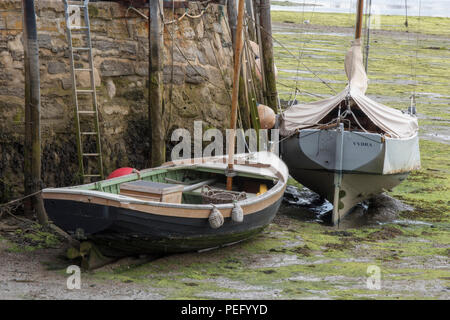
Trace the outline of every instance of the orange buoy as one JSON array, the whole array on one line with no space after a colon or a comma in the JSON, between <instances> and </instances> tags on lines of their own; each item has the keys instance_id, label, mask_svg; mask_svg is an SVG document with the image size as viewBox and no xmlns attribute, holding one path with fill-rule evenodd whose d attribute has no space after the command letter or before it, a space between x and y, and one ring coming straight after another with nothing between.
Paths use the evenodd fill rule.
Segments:
<instances>
[{"instance_id":1,"label":"orange buoy","mask_svg":"<svg viewBox=\"0 0 450 320\"><path fill-rule=\"evenodd\" d=\"M274 127L276 120L275 112L269 107L265 105L260 104L257 106L261 129L270 129Z\"/></svg>"}]
</instances>

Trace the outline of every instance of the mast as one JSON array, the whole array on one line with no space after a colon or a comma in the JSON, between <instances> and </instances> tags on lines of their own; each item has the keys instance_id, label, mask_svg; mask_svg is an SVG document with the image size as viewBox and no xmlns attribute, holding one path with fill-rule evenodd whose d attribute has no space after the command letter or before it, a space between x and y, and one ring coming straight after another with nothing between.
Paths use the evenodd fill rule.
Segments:
<instances>
[{"instance_id":1,"label":"mast","mask_svg":"<svg viewBox=\"0 0 450 320\"><path fill-rule=\"evenodd\" d=\"M241 64L241 54L243 41L242 37L244 9L245 0L239 0L238 9L238 13L236 31L235 39L234 56L234 63L233 82L232 95L231 126L230 124L231 133L229 137L228 146L228 165L226 174L227 176L227 190L232 191L232 180L234 175L233 170L236 129L237 111L238 103L239 81L240 72Z\"/></svg>"},{"instance_id":2,"label":"mast","mask_svg":"<svg viewBox=\"0 0 450 320\"><path fill-rule=\"evenodd\" d=\"M361 38L362 28L362 21L363 13L364 1L362 0L358 0L358 5L357 9L355 33L355 40L359 39Z\"/></svg>"}]
</instances>

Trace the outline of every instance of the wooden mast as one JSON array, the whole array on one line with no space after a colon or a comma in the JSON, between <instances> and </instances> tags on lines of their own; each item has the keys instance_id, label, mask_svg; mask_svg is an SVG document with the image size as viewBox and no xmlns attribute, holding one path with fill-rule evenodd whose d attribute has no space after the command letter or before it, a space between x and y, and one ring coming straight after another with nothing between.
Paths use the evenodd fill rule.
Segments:
<instances>
[{"instance_id":1,"label":"wooden mast","mask_svg":"<svg viewBox=\"0 0 450 320\"><path fill-rule=\"evenodd\" d=\"M241 65L241 56L243 40L243 32L242 34L243 26L244 6L245 0L239 0L238 9L238 13L236 31L235 39L234 56L234 67L233 78L232 99L231 122L230 128L231 132L228 143L228 161L227 174L227 190L231 191L232 189L233 168L234 160L234 154L236 131L237 112L238 104L239 82L240 71Z\"/></svg>"},{"instance_id":2,"label":"wooden mast","mask_svg":"<svg viewBox=\"0 0 450 320\"><path fill-rule=\"evenodd\" d=\"M357 10L356 21L355 34L355 38L356 40L361 38L362 28L362 23L363 11L364 1L362 0L358 0L358 5Z\"/></svg>"}]
</instances>

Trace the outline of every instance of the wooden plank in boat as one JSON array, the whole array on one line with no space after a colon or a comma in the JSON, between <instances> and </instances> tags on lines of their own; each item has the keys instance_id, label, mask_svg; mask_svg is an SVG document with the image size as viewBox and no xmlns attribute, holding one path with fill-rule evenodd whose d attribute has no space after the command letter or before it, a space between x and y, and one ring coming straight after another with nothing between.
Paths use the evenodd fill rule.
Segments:
<instances>
[{"instance_id":1,"label":"wooden plank in boat","mask_svg":"<svg viewBox=\"0 0 450 320\"><path fill-rule=\"evenodd\" d=\"M156 201L170 203L181 203L183 187L182 185L170 184L147 181L140 180L136 181L120 184L120 194L132 197L143 200L149 201Z\"/></svg>"}]
</instances>

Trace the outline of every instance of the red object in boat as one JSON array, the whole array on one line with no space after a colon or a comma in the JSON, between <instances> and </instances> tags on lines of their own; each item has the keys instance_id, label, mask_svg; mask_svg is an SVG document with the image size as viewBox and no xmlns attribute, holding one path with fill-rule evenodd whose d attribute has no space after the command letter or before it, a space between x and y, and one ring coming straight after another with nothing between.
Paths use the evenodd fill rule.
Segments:
<instances>
[{"instance_id":1,"label":"red object in boat","mask_svg":"<svg viewBox=\"0 0 450 320\"><path fill-rule=\"evenodd\" d=\"M124 167L115 170L106 178L109 179L110 179L126 175L133 173L135 170L134 168L128 167Z\"/></svg>"}]
</instances>

